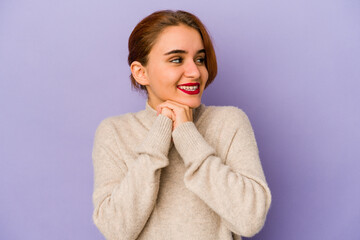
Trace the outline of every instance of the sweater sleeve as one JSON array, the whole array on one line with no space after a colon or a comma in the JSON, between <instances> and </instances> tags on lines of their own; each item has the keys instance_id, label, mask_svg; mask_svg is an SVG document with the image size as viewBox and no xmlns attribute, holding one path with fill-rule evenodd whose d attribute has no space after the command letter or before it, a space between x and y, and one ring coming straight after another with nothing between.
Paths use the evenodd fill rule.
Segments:
<instances>
[{"instance_id":1,"label":"sweater sleeve","mask_svg":"<svg viewBox=\"0 0 360 240\"><path fill-rule=\"evenodd\" d=\"M92 153L94 172L94 184L93 199L94 209L92 217L95 224L103 235L109 240L130 239L136 239L144 227L154 207L157 198L161 169L169 164L167 157L171 142L172 120L164 115L159 114L143 141L135 148L136 158L126 160L131 163L128 167L120 156L133 156L126 153L126 148L115 137L115 132L111 120L106 119L101 122L95 133L94 144Z\"/></svg>"},{"instance_id":2,"label":"sweater sleeve","mask_svg":"<svg viewBox=\"0 0 360 240\"><path fill-rule=\"evenodd\" d=\"M271 192L267 185L259 157L258 150L252 127L246 114L240 109L236 108L236 127L229 136L231 142L224 162L218 157L213 147L209 145L197 129L193 122L185 122L179 125L172 133L174 144L177 150L183 159L186 170L184 177L184 181L187 188L193 192L221 217L228 228L235 234L247 237L251 237L260 231L265 222L266 216L271 204Z\"/></svg>"}]
</instances>

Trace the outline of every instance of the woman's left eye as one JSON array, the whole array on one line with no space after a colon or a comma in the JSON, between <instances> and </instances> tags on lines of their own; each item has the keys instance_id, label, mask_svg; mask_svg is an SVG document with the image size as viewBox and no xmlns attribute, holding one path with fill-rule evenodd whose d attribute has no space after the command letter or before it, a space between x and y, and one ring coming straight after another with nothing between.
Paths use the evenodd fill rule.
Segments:
<instances>
[{"instance_id":1,"label":"woman's left eye","mask_svg":"<svg viewBox=\"0 0 360 240\"><path fill-rule=\"evenodd\" d=\"M201 64L203 64L205 62L205 58L200 58L196 59L196 63L197 62Z\"/></svg>"},{"instance_id":2,"label":"woman's left eye","mask_svg":"<svg viewBox=\"0 0 360 240\"><path fill-rule=\"evenodd\" d=\"M177 63L181 63L182 61L182 59L180 58L177 58L170 60L170 62Z\"/></svg>"}]
</instances>

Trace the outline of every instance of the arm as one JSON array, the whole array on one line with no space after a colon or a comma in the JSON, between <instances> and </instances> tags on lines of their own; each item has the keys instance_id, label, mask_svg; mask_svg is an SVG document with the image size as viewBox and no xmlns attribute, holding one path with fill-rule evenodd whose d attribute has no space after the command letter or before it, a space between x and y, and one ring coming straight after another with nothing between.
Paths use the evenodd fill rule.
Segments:
<instances>
[{"instance_id":1,"label":"arm","mask_svg":"<svg viewBox=\"0 0 360 240\"><path fill-rule=\"evenodd\" d=\"M236 128L232 130L232 134L228 136L232 138L224 164L222 160L217 156L213 147L209 145L198 131L193 122L185 122L178 126L173 132L174 145L183 159L185 164L186 170L184 178L185 185L200 198L221 217L224 222L229 229L236 234L247 237L251 237L261 230L271 203L271 194L266 182L258 154L258 150L253 131L250 123L245 113L236 107Z\"/></svg>"},{"instance_id":2,"label":"arm","mask_svg":"<svg viewBox=\"0 0 360 240\"><path fill-rule=\"evenodd\" d=\"M170 147L171 141L172 120L165 116L160 114L157 118L141 144L136 147L136 159L130 159L131 165L127 166L124 161L120 156L124 156L128 150L122 148L115 137L111 121L105 120L101 123L96 131L92 155L94 170L94 183L93 202L94 206L93 221L103 235L109 240L118 239L135 239L143 229L152 211L155 204L159 187L160 172L162 168L169 164L167 156Z\"/></svg>"}]
</instances>

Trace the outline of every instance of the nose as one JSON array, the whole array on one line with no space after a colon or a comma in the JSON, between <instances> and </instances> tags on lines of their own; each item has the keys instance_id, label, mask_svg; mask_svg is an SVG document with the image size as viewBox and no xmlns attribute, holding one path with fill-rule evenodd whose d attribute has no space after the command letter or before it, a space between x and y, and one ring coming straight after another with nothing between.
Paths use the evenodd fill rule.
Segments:
<instances>
[{"instance_id":1,"label":"nose","mask_svg":"<svg viewBox=\"0 0 360 240\"><path fill-rule=\"evenodd\" d=\"M200 77L200 73L198 65L193 61L188 61L187 64L184 65L184 75L189 78L195 78L195 79Z\"/></svg>"}]
</instances>

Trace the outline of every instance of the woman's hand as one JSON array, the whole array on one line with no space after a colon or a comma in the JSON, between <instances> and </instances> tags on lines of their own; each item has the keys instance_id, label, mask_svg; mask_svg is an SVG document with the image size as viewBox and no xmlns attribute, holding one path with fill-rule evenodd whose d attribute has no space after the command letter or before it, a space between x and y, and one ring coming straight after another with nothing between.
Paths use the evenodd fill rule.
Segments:
<instances>
[{"instance_id":1,"label":"woman's hand","mask_svg":"<svg viewBox=\"0 0 360 240\"><path fill-rule=\"evenodd\" d=\"M193 109L186 105L170 100L166 100L166 101L160 104L156 107L157 112L166 116L173 120L173 130L179 125L184 122L191 121L193 121Z\"/></svg>"}]
</instances>

